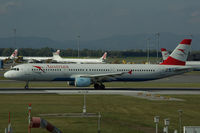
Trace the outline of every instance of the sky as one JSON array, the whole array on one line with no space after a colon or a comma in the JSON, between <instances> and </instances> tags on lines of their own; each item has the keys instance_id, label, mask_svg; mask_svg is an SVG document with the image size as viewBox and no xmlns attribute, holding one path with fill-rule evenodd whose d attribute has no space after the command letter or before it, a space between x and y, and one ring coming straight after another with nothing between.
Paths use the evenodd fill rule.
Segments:
<instances>
[{"instance_id":1,"label":"sky","mask_svg":"<svg viewBox=\"0 0 200 133\"><path fill-rule=\"evenodd\" d=\"M104 38L117 35L127 35L145 33L166 32L170 32L178 34L193 34L200 33L200 0L0 0L0 37L9 37L14 35L13 29L17 29L17 36L32 36L45 37L60 41L76 39L79 34L82 40L92 40Z\"/></svg>"}]
</instances>

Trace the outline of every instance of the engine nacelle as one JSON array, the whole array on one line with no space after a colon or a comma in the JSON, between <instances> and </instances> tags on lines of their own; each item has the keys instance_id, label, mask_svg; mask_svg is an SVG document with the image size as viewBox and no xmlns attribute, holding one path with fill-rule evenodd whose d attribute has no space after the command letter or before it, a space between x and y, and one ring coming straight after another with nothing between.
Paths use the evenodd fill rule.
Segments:
<instances>
[{"instance_id":1,"label":"engine nacelle","mask_svg":"<svg viewBox=\"0 0 200 133\"><path fill-rule=\"evenodd\" d=\"M66 83L70 86L75 86L75 81L69 81Z\"/></svg>"},{"instance_id":2,"label":"engine nacelle","mask_svg":"<svg viewBox=\"0 0 200 133\"><path fill-rule=\"evenodd\" d=\"M78 87L87 87L91 85L91 79L89 78L84 78L78 77L80 78L75 78L75 86Z\"/></svg>"}]
</instances>

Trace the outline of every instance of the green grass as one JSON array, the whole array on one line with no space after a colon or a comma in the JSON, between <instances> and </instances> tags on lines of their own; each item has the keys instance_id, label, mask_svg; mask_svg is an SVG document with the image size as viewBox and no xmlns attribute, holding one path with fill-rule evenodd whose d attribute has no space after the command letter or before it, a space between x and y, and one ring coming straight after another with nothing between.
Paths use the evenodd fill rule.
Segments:
<instances>
[{"instance_id":1,"label":"green grass","mask_svg":"<svg viewBox=\"0 0 200 133\"><path fill-rule=\"evenodd\" d=\"M174 88L172 87L192 88L198 88L200 87L200 83L163 83L145 82L111 82L109 83L105 83L105 86L108 87L117 87L134 88L146 88L144 87L157 88L161 87L165 88L169 87ZM67 85L67 82L30 82L29 84L30 88L33 87L71 87ZM22 89L25 85L25 82L1 82L0 87L6 87L4 88L15 87L22 87ZM89 87L93 87L93 85L92 85Z\"/></svg>"},{"instance_id":2,"label":"green grass","mask_svg":"<svg viewBox=\"0 0 200 133\"><path fill-rule=\"evenodd\" d=\"M159 131L162 132L163 122L163 118L170 118L170 132L173 132L173 130L178 128L178 114L177 110L182 109L183 111L183 125L200 125L200 115L199 111L200 99L200 95L184 95L172 96L174 97L183 99L186 101L151 101L143 99L136 98L128 96L114 95L87 95L87 112L101 112L102 117L101 126L103 133L155 133L155 125L153 122L153 117L156 115L160 116ZM28 114L28 103L32 103L32 116L37 116L42 113L64 113L81 112L82 108L83 100L83 95L76 95L36 94L24 94L16 95L0 95L0 132L4 132L4 128L7 127L8 116L8 112L11 111L11 119L12 125L14 132L23 133L27 132L28 120L27 116ZM47 120L53 124L64 132L77 133L92 133L97 132L97 122L96 118L66 118L46 117L42 117ZM48 132L45 129L33 129L31 133L41 133Z\"/></svg>"}]
</instances>

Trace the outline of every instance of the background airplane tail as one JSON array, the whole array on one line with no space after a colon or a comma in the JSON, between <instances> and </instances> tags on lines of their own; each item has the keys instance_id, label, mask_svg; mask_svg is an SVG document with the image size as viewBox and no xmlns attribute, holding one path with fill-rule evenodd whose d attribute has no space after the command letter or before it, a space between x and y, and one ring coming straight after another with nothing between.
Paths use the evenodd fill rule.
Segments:
<instances>
[{"instance_id":1,"label":"background airplane tail","mask_svg":"<svg viewBox=\"0 0 200 133\"><path fill-rule=\"evenodd\" d=\"M57 55L56 51L54 54L53 52L53 60L55 60L62 59L58 53Z\"/></svg>"},{"instance_id":2,"label":"background airplane tail","mask_svg":"<svg viewBox=\"0 0 200 133\"><path fill-rule=\"evenodd\" d=\"M18 49L15 49L15 50L10 57L10 59L15 59L17 57L18 53Z\"/></svg>"},{"instance_id":3,"label":"background airplane tail","mask_svg":"<svg viewBox=\"0 0 200 133\"><path fill-rule=\"evenodd\" d=\"M170 55L167 59L163 61L164 62L160 64L162 65L185 65L185 63L187 59L190 48L191 43L192 39L185 39L181 41L181 42Z\"/></svg>"},{"instance_id":4,"label":"background airplane tail","mask_svg":"<svg viewBox=\"0 0 200 133\"><path fill-rule=\"evenodd\" d=\"M169 55L169 53L165 48L161 48L161 50L163 61L167 59Z\"/></svg>"},{"instance_id":5,"label":"background airplane tail","mask_svg":"<svg viewBox=\"0 0 200 133\"><path fill-rule=\"evenodd\" d=\"M57 55L55 54L60 55L60 50L58 50L53 54Z\"/></svg>"},{"instance_id":6,"label":"background airplane tail","mask_svg":"<svg viewBox=\"0 0 200 133\"><path fill-rule=\"evenodd\" d=\"M103 61L106 60L107 54L107 52L103 53L105 54L99 59Z\"/></svg>"}]
</instances>

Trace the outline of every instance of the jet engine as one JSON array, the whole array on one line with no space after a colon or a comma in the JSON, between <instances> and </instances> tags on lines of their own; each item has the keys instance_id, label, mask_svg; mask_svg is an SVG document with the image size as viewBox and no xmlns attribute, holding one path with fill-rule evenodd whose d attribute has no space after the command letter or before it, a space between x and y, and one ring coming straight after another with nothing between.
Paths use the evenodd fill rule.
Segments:
<instances>
[{"instance_id":1,"label":"jet engine","mask_svg":"<svg viewBox=\"0 0 200 133\"><path fill-rule=\"evenodd\" d=\"M87 87L91 85L91 79L89 78L85 78L77 77L79 78L75 78L75 86L78 87Z\"/></svg>"}]
</instances>

